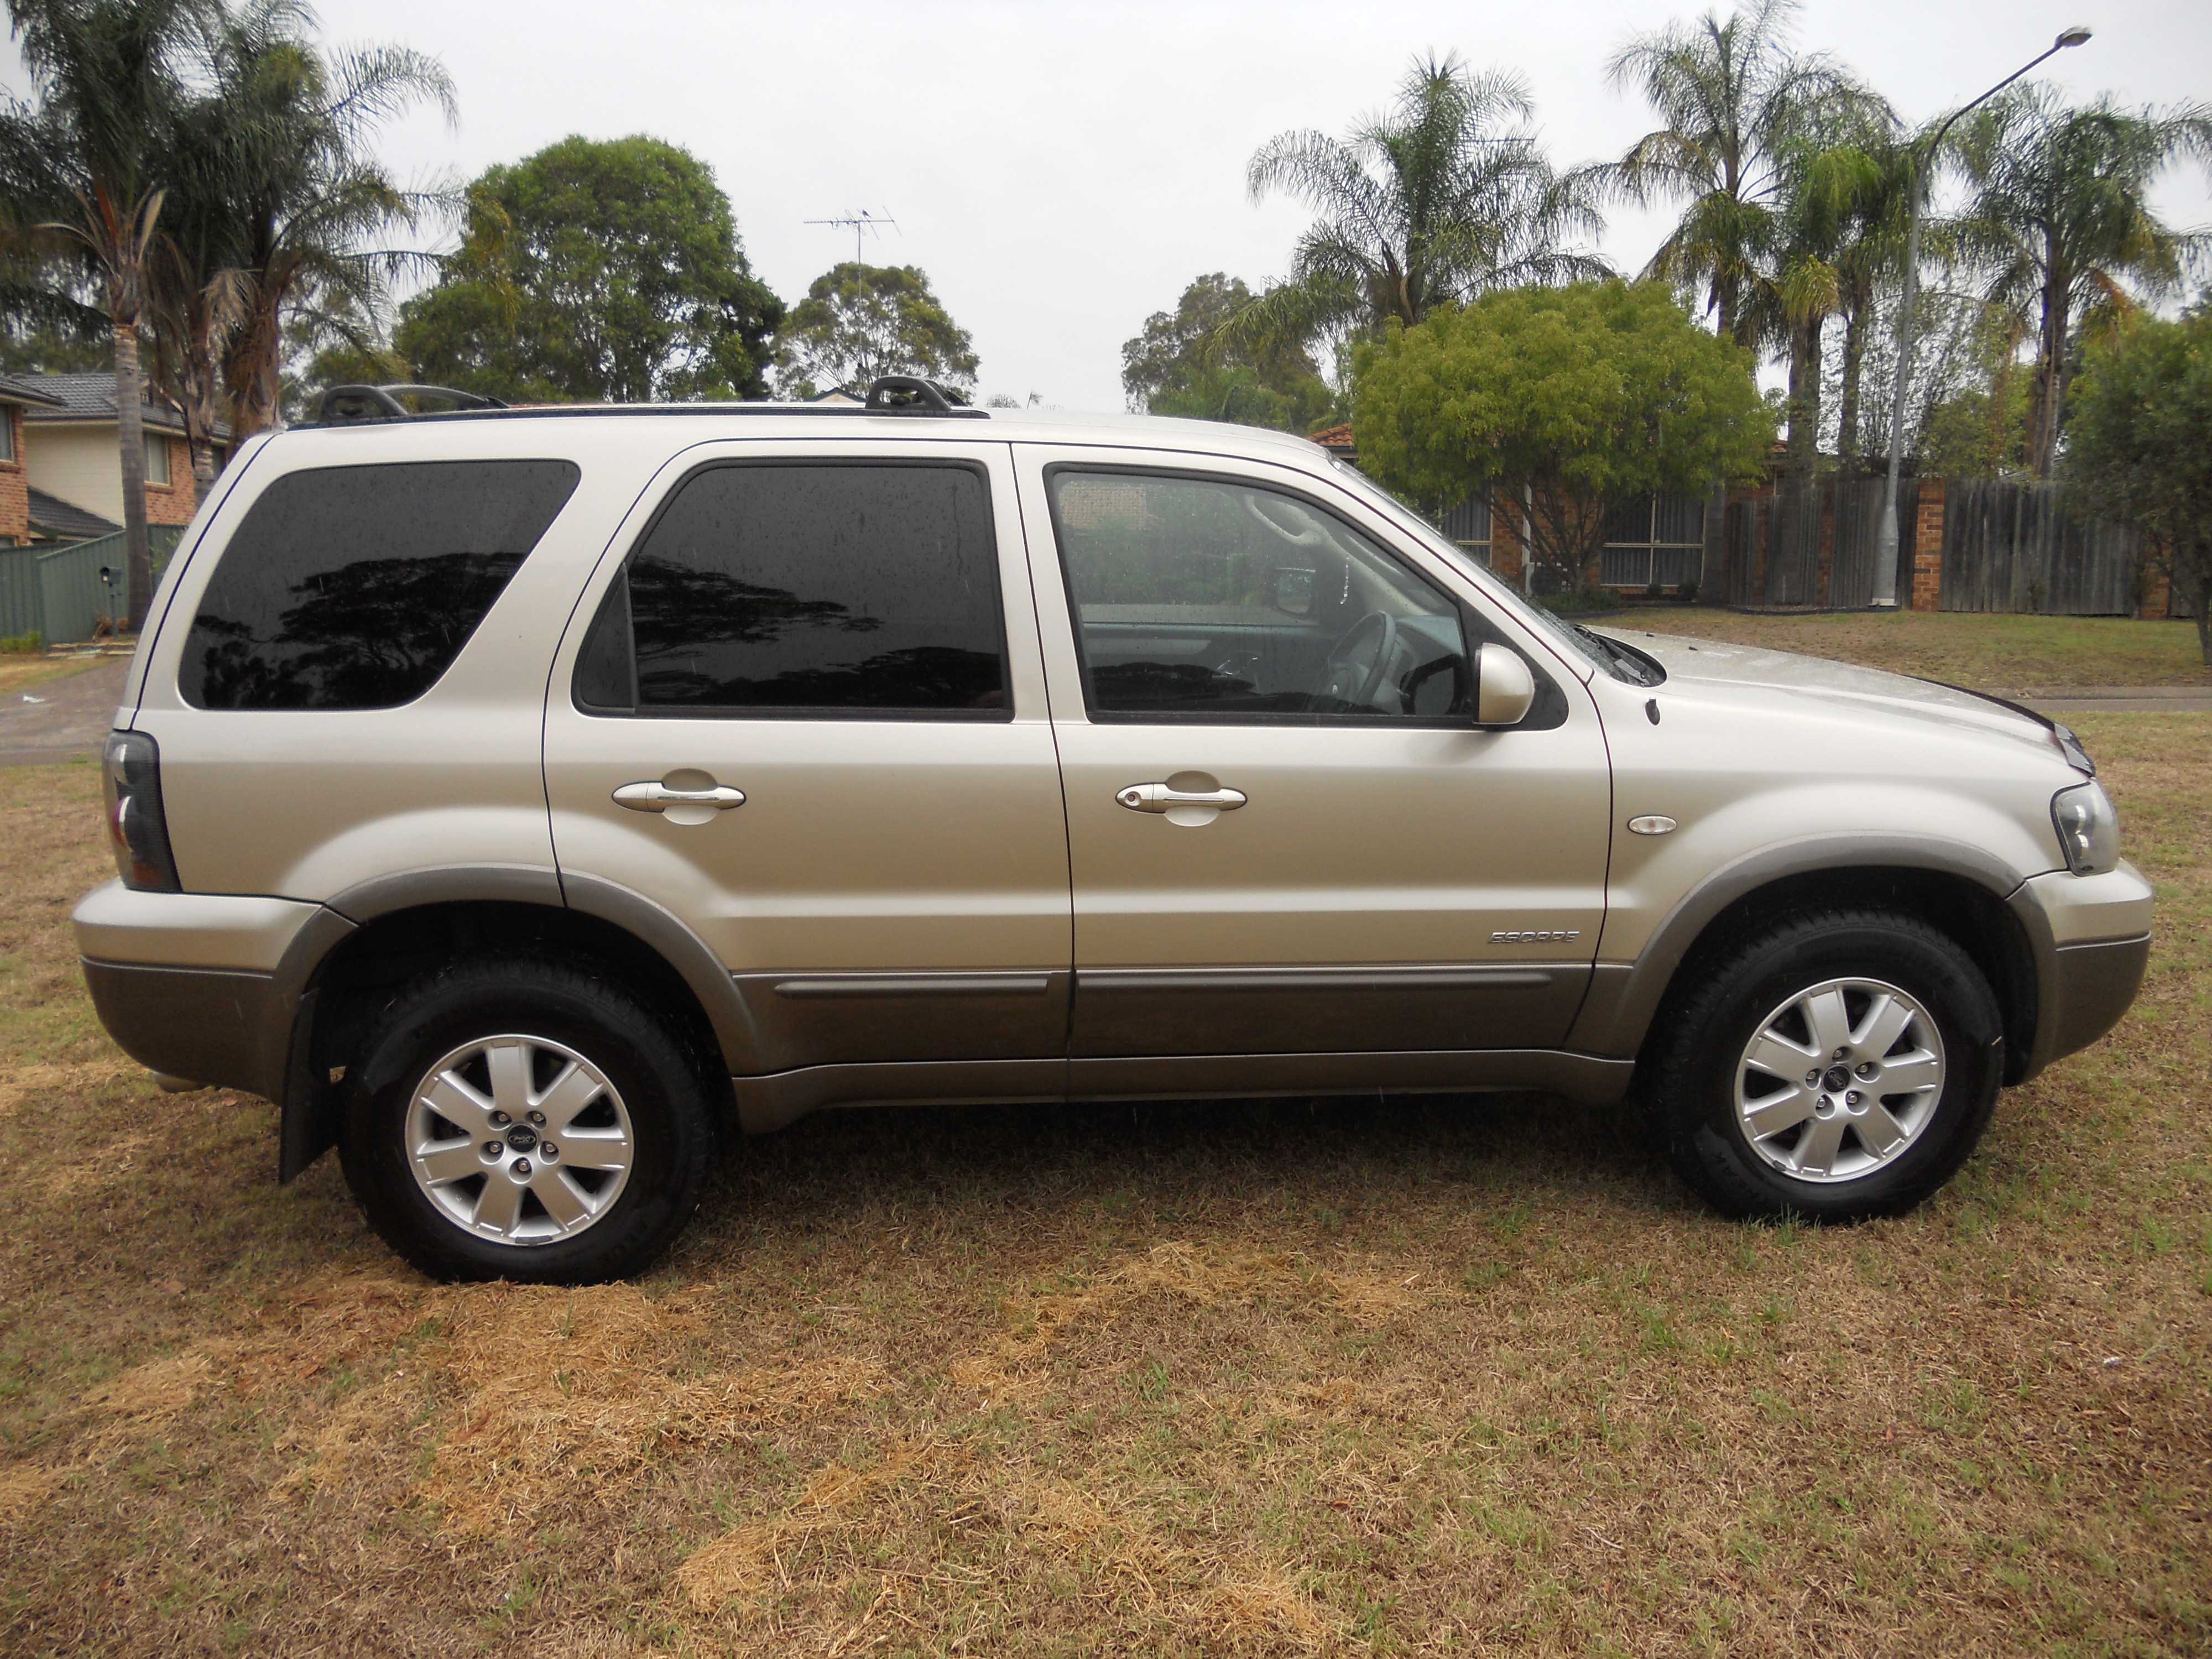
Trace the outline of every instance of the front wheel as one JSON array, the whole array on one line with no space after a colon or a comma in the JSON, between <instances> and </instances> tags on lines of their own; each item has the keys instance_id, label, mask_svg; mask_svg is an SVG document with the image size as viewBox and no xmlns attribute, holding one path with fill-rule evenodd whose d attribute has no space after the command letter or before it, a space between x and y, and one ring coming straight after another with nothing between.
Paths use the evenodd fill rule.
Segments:
<instances>
[{"instance_id":1,"label":"front wheel","mask_svg":"<svg viewBox=\"0 0 2212 1659\"><path fill-rule=\"evenodd\" d=\"M646 1267L675 1237L696 1206L713 1152L714 1127L696 1066L682 1042L660 1019L619 989L568 963L514 957L456 965L405 988L386 1012L349 1084L341 1154L349 1184L384 1240L419 1269L441 1279L581 1284L622 1276Z\"/></svg>"},{"instance_id":2,"label":"front wheel","mask_svg":"<svg viewBox=\"0 0 2212 1659\"><path fill-rule=\"evenodd\" d=\"M1647 1051L1648 1094L1662 1118L1670 1160L1691 1186L1725 1214L1846 1221L1909 1210L1948 1180L1978 1142L1992 1111L2002 1068L2002 1022L1995 997L1980 969L1948 937L1913 918L1880 910L1799 915L1746 939L1692 969L1697 980L1663 1007Z\"/></svg>"}]
</instances>

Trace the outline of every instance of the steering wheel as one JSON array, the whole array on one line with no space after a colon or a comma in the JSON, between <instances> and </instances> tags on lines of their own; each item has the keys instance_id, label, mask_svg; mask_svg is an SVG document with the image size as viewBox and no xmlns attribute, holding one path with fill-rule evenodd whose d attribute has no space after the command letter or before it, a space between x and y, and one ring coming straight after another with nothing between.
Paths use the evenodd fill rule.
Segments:
<instances>
[{"instance_id":1,"label":"steering wheel","mask_svg":"<svg viewBox=\"0 0 2212 1659\"><path fill-rule=\"evenodd\" d=\"M1395 617L1386 611L1375 611L1361 617L1332 647L1324 663L1322 679L1314 694L1318 697L1333 698L1356 708L1370 708L1397 654L1399 628ZM1364 667L1358 665L1359 647L1370 635L1376 638L1371 664Z\"/></svg>"}]
</instances>

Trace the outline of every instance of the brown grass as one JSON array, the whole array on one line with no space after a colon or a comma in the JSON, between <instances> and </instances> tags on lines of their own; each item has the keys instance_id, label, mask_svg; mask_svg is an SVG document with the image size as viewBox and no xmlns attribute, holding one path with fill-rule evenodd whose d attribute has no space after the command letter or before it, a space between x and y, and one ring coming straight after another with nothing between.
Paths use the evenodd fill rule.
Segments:
<instances>
[{"instance_id":1,"label":"brown grass","mask_svg":"<svg viewBox=\"0 0 2212 1659\"><path fill-rule=\"evenodd\" d=\"M1749 644L1855 662L1998 692L2056 690L2090 686L2182 685L2212 686L2212 669L2203 661L2194 625L2185 622L1936 612L1755 614L1670 605L1628 611L1602 624Z\"/></svg>"},{"instance_id":2,"label":"brown grass","mask_svg":"<svg viewBox=\"0 0 2212 1659\"><path fill-rule=\"evenodd\" d=\"M1984 1148L1954 1186L1915 1216L1853 1230L1736 1227L1708 1217L1656 1165L1626 1117L1533 1097L829 1114L732 1154L686 1238L649 1279L582 1291L428 1285L367 1235L329 1163L276 1189L271 1108L226 1091L158 1096L93 1024L67 947L68 904L104 873L89 768L18 770L0 824L0 1651L31 1654L1733 1653L2186 1655L2212 1645L2212 714L2082 718L2165 906L2144 998L2116 1037L2005 1097Z\"/></svg>"}]
</instances>

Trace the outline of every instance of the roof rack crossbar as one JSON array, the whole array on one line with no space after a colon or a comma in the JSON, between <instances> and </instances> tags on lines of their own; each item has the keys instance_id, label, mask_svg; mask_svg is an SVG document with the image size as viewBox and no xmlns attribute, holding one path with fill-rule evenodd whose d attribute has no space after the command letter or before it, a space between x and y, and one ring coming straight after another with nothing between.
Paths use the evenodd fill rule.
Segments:
<instances>
[{"instance_id":1,"label":"roof rack crossbar","mask_svg":"<svg viewBox=\"0 0 2212 1659\"><path fill-rule=\"evenodd\" d=\"M919 377L905 375L878 376L871 382L863 403L867 412L901 414L943 417L988 418L987 411L958 405L943 386Z\"/></svg>"},{"instance_id":2,"label":"roof rack crossbar","mask_svg":"<svg viewBox=\"0 0 2212 1659\"><path fill-rule=\"evenodd\" d=\"M453 388L412 383L394 383L380 386L351 383L326 389L318 407L317 422L322 424L347 424L410 418L413 413L398 398L409 396L440 398L459 410L507 408L502 400Z\"/></svg>"}]
</instances>

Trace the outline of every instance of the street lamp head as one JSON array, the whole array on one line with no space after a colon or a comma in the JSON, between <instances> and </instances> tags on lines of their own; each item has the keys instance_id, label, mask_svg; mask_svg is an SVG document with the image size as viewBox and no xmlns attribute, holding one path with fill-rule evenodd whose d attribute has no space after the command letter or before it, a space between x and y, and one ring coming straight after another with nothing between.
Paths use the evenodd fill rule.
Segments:
<instances>
[{"instance_id":1,"label":"street lamp head","mask_svg":"<svg viewBox=\"0 0 2212 1659\"><path fill-rule=\"evenodd\" d=\"M2092 38L2092 31L2085 27L2075 26L2064 29L2057 36L2055 45L2057 48L2070 48L2084 44Z\"/></svg>"}]
</instances>

